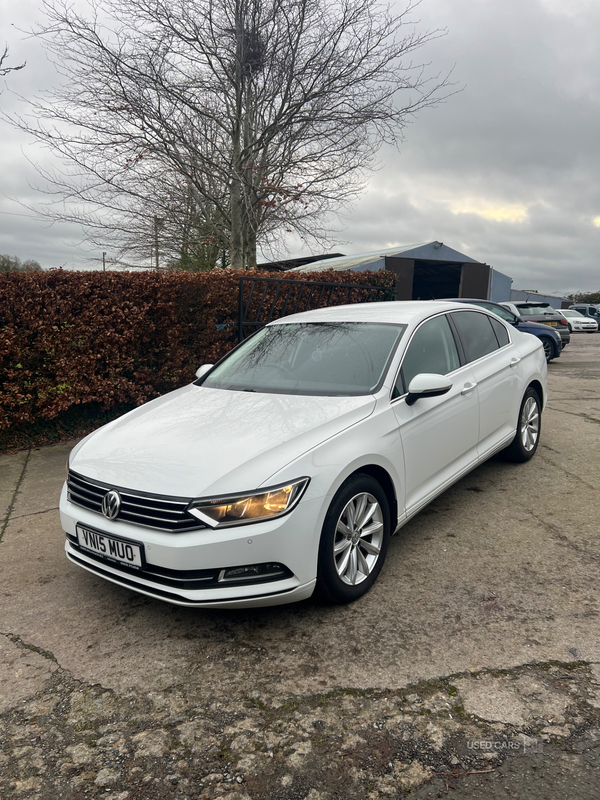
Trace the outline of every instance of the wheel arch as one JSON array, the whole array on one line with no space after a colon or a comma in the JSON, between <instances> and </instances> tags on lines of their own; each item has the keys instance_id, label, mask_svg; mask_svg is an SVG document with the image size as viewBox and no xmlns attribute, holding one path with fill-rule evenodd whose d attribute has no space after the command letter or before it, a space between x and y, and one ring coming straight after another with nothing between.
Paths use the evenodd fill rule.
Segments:
<instances>
[{"instance_id":1,"label":"wheel arch","mask_svg":"<svg viewBox=\"0 0 600 800\"><path fill-rule=\"evenodd\" d=\"M526 391L530 388L533 388L538 396L541 408L543 409L545 404L545 396L543 387L541 383L537 379L533 379L528 385Z\"/></svg>"},{"instance_id":2,"label":"wheel arch","mask_svg":"<svg viewBox=\"0 0 600 800\"><path fill-rule=\"evenodd\" d=\"M390 517L392 529L390 533L394 533L398 522L398 504L395 487L392 478L385 468L379 465L373 464L367 464L357 468L345 478L344 483L351 478L359 474L366 474L375 479L381 486L387 498L390 512Z\"/></svg>"}]
</instances>

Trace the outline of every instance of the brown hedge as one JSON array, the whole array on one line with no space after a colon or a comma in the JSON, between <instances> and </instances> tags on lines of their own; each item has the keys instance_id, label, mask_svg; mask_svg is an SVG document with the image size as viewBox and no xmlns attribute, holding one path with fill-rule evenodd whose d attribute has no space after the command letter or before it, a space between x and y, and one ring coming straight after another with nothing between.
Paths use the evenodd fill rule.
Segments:
<instances>
[{"instance_id":1,"label":"brown hedge","mask_svg":"<svg viewBox=\"0 0 600 800\"><path fill-rule=\"evenodd\" d=\"M1 274L0 278L0 429L7 429L43 419L50 420L77 405L97 404L103 411L122 404L138 405L151 398L190 382L198 365L215 362L237 343L238 278L253 276L267 277L265 273L222 271L195 274L110 272L70 273L60 271ZM387 273L327 272L284 275L298 281L315 280L394 287L394 274ZM264 293L262 317L271 300L276 300L276 317L282 314L285 294L269 284L259 284L252 296L249 309L255 316ZM329 304L361 301L366 299L336 290ZM308 291L297 310L307 308ZM294 294L285 312L293 309ZM318 295L313 294L311 307L315 307ZM248 302L250 289L246 286L245 297ZM394 297L392 287L386 299Z\"/></svg>"}]
</instances>

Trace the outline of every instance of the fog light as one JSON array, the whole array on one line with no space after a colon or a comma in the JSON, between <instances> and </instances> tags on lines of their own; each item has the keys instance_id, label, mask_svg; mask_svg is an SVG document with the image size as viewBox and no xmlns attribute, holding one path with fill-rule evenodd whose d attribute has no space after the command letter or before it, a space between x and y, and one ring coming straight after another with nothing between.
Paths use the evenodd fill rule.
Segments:
<instances>
[{"instance_id":1,"label":"fog light","mask_svg":"<svg viewBox=\"0 0 600 800\"><path fill-rule=\"evenodd\" d=\"M280 580L292 576L291 571L283 565L278 563L264 563L223 569L219 575L218 581L232 583L257 583L274 580Z\"/></svg>"}]
</instances>

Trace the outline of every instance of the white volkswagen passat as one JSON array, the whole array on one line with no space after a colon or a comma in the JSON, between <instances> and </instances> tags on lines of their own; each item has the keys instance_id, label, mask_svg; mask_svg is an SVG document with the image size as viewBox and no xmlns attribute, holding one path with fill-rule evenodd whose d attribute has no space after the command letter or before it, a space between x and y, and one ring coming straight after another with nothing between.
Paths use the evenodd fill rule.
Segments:
<instances>
[{"instance_id":1,"label":"white volkswagen passat","mask_svg":"<svg viewBox=\"0 0 600 800\"><path fill-rule=\"evenodd\" d=\"M289 603L309 597L316 588L333 602L351 602L368 591L381 571L391 534L450 485L500 449L515 461L528 461L537 449L548 368L539 339L522 333L481 308L456 303L432 301L375 303L320 309L276 320L242 343L217 364L199 368L197 381L144 405L87 436L72 451L60 503L68 558L79 566L114 583L168 602L189 606L236 607Z\"/></svg>"}]
</instances>

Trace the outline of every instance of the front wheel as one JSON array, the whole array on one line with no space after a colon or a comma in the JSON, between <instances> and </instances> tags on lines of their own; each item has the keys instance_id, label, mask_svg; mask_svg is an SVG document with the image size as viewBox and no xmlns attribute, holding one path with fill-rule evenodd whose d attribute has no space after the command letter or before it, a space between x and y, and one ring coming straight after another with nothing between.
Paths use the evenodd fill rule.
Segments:
<instances>
[{"instance_id":1,"label":"front wheel","mask_svg":"<svg viewBox=\"0 0 600 800\"><path fill-rule=\"evenodd\" d=\"M317 588L324 597L334 603L349 603L364 595L371 587L379 575L385 559L389 543L391 527L389 506L386 495L379 483L369 475L359 474L348 479L340 488L334 497L326 516L320 541L317 578Z\"/></svg>"},{"instance_id":2,"label":"front wheel","mask_svg":"<svg viewBox=\"0 0 600 800\"><path fill-rule=\"evenodd\" d=\"M530 387L525 394L520 409L516 434L511 444L505 449L504 453L508 460L515 462L525 462L531 459L537 450L541 429L541 405L539 397L536 391Z\"/></svg>"},{"instance_id":3,"label":"front wheel","mask_svg":"<svg viewBox=\"0 0 600 800\"><path fill-rule=\"evenodd\" d=\"M543 337L542 340L543 347L546 360L548 362L555 357L554 346L551 340L547 337Z\"/></svg>"}]
</instances>

